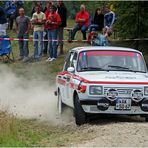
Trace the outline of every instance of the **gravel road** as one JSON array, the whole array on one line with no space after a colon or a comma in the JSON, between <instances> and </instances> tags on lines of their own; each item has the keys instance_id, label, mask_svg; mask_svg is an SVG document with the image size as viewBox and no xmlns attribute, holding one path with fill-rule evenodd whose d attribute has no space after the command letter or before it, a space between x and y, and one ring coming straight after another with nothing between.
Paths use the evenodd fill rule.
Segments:
<instances>
[{"instance_id":1,"label":"gravel road","mask_svg":"<svg viewBox=\"0 0 148 148\"><path fill-rule=\"evenodd\" d=\"M89 130L90 132L94 132L96 135L94 139L90 140L80 144L79 146L88 147L86 146L93 147L116 147L148 147L148 123L145 122L143 118L137 117L128 117L124 116L126 117L111 117L108 119L100 119L96 121L95 120L95 124L91 126Z\"/></svg>"}]
</instances>

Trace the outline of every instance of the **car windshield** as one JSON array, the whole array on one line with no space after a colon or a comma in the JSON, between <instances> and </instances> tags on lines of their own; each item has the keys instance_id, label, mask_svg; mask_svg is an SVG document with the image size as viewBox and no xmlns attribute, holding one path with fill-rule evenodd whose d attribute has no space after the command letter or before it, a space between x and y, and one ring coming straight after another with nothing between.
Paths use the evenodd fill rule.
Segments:
<instances>
[{"instance_id":1,"label":"car windshield","mask_svg":"<svg viewBox=\"0 0 148 148\"><path fill-rule=\"evenodd\" d=\"M86 71L121 71L138 72L145 73L146 71L146 66L142 56L138 52L124 51L100 51L96 51L90 50L92 51L86 51L80 52L79 57L77 68L77 69L79 72Z\"/></svg>"}]
</instances>

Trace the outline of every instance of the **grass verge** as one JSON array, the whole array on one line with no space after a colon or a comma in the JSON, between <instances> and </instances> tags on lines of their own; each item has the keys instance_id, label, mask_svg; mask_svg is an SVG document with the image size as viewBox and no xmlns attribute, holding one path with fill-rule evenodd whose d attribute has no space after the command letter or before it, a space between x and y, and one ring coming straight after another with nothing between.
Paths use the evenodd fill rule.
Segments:
<instances>
[{"instance_id":1,"label":"grass verge","mask_svg":"<svg viewBox=\"0 0 148 148\"><path fill-rule=\"evenodd\" d=\"M24 120L18 119L13 116L8 114L5 112L0 112L0 146L9 147L9 146L14 147L31 146L69 146L78 144L82 142L82 141L89 140L95 136L94 132L96 131L90 130L89 131L88 125L83 126L83 128L81 127L77 127L73 125L63 125L57 126L50 124L46 122L40 122L36 120Z\"/></svg>"}]
</instances>

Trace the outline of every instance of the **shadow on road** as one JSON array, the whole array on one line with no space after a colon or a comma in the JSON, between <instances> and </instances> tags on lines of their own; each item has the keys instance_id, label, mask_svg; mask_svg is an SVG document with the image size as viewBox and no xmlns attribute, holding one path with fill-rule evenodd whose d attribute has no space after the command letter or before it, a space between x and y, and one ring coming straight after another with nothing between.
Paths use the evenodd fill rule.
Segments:
<instances>
[{"instance_id":1,"label":"shadow on road","mask_svg":"<svg viewBox=\"0 0 148 148\"><path fill-rule=\"evenodd\" d=\"M136 123L134 122L138 123L142 123L146 121L145 120L143 117L138 116L134 116L118 115L92 115L88 117L90 118L89 119L88 124L94 125L96 124L100 124L102 125L107 124L118 123L127 122L132 123L130 122Z\"/></svg>"}]
</instances>

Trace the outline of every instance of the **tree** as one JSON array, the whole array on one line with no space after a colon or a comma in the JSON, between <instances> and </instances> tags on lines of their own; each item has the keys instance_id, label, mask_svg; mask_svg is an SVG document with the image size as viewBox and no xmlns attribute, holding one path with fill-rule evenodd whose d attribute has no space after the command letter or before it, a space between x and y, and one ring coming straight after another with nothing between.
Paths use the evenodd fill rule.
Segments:
<instances>
[{"instance_id":1,"label":"tree","mask_svg":"<svg viewBox=\"0 0 148 148\"><path fill-rule=\"evenodd\" d=\"M116 12L115 10L115 12L117 15L117 20L115 26L117 29L120 37L126 38L130 38L147 37L148 33L147 27L148 19L148 2L144 1L121 1L119 2L111 2L114 4Z\"/></svg>"}]
</instances>

